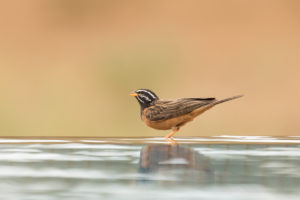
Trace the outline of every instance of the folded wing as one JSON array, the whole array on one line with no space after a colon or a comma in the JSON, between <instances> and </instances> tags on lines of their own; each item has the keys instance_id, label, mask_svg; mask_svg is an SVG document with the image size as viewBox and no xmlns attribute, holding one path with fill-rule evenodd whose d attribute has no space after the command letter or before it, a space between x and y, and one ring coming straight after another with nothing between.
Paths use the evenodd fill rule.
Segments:
<instances>
[{"instance_id":1,"label":"folded wing","mask_svg":"<svg viewBox=\"0 0 300 200\"><path fill-rule=\"evenodd\" d=\"M148 120L154 121L165 120L183 115L187 114L198 108L212 103L216 101L216 99L214 98L181 98L183 99L171 100L157 100L154 106L147 108L147 113L146 111L145 115Z\"/></svg>"}]
</instances>

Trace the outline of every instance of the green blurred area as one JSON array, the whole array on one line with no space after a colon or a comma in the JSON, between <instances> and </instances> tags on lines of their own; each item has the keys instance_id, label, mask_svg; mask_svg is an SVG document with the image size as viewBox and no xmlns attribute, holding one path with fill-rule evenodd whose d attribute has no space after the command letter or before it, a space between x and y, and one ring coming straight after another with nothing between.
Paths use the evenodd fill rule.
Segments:
<instances>
[{"instance_id":1,"label":"green blurred area","mask_svg":"<svg viewBox=\"0 0 300 200\"><path fill-rule=\"evenodd\" d=\"M61 0L49 1L32 0L21 2L8 1L1 3L0 10L0 136L47 136L104 137L163 136L169 132L153 130L147 127L140 120L138 103L128 93L139 88L150 88L163 98L200 97L212 97L223 98L244 93L244 98L218 106L200 116L181 130L177 136L203 136L227 134L240 135L299 135L300 126L298 122L300 110L298 103L300 99L299 89L300 39L300 2L292 0L282 1L137 1L103 1Z\"/></svg>"}]
</instances>

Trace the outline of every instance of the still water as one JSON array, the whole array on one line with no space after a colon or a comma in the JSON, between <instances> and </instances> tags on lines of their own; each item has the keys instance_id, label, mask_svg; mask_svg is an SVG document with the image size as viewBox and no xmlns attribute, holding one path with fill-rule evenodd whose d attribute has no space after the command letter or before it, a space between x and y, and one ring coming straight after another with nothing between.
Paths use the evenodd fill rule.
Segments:
<instances>
[{"instance_id":1,"label":"still water","mask_svg":"<svg viewBox=\"0 0 300 200\"><path fill-rule=\"evenodd\" d=\"M298 200L300 195L300 137L286 137L282 138L245 136L221 136L215 137L177 138L178 145L167 145L162 138L131 138L59 139L0 139L0 199L11 200L87 200L114 199L118 200L127 199L188 199L271 199L278 200L287 199Z\"/></svg>"}]
</instances>

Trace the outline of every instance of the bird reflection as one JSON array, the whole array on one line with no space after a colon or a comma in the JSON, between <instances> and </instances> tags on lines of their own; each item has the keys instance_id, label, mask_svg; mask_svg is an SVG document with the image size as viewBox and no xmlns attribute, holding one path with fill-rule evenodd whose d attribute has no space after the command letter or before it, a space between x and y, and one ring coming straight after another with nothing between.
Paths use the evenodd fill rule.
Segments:
<instances>
[{"instance_id":1,"label":"bird reflection","mask_svg":"<svg viewBox=\"0 0 300 200\"><path fill-rule=\"evenodd\" d=\"M213 171L208 158L194 150L190 148L179 145L148 145L143 147L140 153L139 168L139 172L143 174L157 174L164 175L168 177L175 177L176 179L192 181L193 179L199 181L199 178L203 179L211 179L211 176L213 176Z\"/></svg>"}]
</instances>

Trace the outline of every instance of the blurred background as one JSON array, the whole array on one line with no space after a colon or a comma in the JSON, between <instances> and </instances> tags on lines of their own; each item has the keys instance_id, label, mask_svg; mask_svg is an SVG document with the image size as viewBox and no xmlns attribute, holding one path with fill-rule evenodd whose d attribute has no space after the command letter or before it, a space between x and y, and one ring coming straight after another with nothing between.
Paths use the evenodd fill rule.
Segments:
<instances>
[{"instance_id":1,"label":"blurred background","mask_svg":"<svg viewBox=\"0 0 300 200\"><path fill-rule=\"evenodd\" d=\"M0 136L62 136L105 137L164 136L169 131L159 131L146 127L140 120L140 109L135 99L129 96L130 91L140 88L149 88L156 92L158 96L165 98L196 97L212 97L223 98L244 93L243 98L215 107L181 129L177 136L244 135L299 135L300 127L299 89L300 57L300 0L226 1L221 0L205 1L196 0L180 1L100 0L29 0L27 1L2 1L0 5Z\"/></svg>"}]
</instances>

